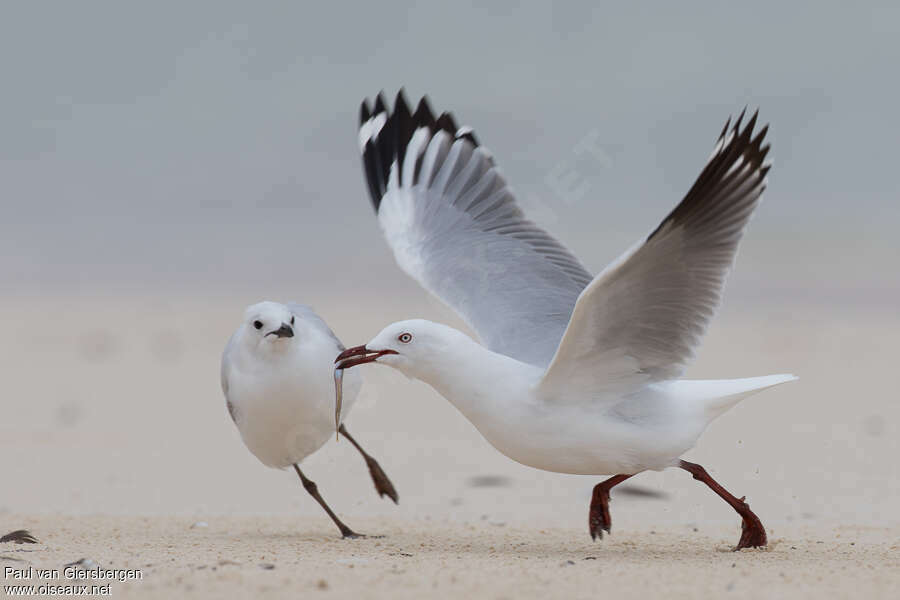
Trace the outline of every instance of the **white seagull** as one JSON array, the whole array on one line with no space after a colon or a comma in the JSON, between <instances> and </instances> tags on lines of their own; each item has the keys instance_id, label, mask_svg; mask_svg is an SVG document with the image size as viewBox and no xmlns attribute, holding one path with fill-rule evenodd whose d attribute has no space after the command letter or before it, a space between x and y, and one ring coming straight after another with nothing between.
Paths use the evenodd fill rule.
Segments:
<instances>
[{"instance_id":1,"label":"white seagull","mask_svg":"<svg viewBox=\"0 0 900 600\"><path fill-rule=\"evenodd\" d=\"M712 420L754 392L796 379L790 374L726 380L680 380L718 306L743 231L759 201L766 183L768 145L762 145L767 127L754 135L755 114L746 125L726 123L709 161L688 193L660 225L595 277L558 241L524 217L498 168L468 127L458 128L449 112L435 118L425 97L412 114L401 92L391 113L380 93L373 108L363 102L359 140L366 177L381 228L401 268L456 311L479 336L482 345L453 328L421 319L392 323L365 345L345 350L336 361L339 370L370 362L388 365L429 384L462 412L494 447L513 460L538 469L571 474L615 475L595 486L589 513L589 532L595 539L610 531L609 490L640 471L680 467L710 487L743 517L743 531L736 549L767 545L765 528L746 503L719 486L701 466L681 460Z\"/></svg>"},{"instance_id":2,"label":"white seagull","mask_svg":"<svg viewBox=\"0 0 900 600\"><path fill-rule=\"evenodd\" d=\"M345 538L360 537L336 516L318 492L317 485L300 470L299 463L321 447L333 433L333 358L345 348L326 323L307 306L293 303L286 305L266 301L247 307L242 323L231 337L222 356L221 381L227 408L247 448L266 466L282 469L292 465L304 487L330 516ZM339 431L357 448L364 458L378 493L398 503L398 496L392 484L375 459L368 455L339 422ZM360 378L349 374L344 384L348 407L354 403L361 386Z\"/></svg>"}]
</instances>

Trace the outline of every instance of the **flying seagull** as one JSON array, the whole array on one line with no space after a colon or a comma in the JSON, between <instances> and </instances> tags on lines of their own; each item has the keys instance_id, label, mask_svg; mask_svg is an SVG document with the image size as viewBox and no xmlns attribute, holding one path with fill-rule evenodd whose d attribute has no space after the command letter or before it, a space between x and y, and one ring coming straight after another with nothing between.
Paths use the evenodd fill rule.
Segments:
<instances>
[{"instance_id":1,"label":"flying seagull","mask_svg":"<svg viewBox=\"0 0 900 600\"><path fill-rule=\"evenodd\" d=\"M612 487L640 472L679 466L707 485L739 513L744 523L737 549L767 545L765 528L743 499L730 494L699 465L681 459L712 420L750 394L795 379L791 374L726 380L680 380L716 310L743 231L758 204L766 183L766 127L754 134L757 117L727 122L704 169L683 199L656 228L595 277L559 242L524 216L492 158L469 127L458 127L450 112L435 117L425 97L412 112L400 90L391 112L382 95L362 104L359 139L365 174L380 226L401 268L457 312L478 335L480 344L458 330L431 321L411 320L390 324L367 344L345 350L336 361L338 371L369 362L386 364L427 383L456 406L497 450L523 464L552 472L613 476L595 486L589 512L589 532L594 539L610 531L609 494Z\"/></svg>"},{"instance_id":2,"label":"flying seagull","mask_svg":"<svg viewBox=\"0 0 900 600\"><path fill-rule=\"evenodd\" d=\"M326 323L306 305L262 302L246 308L244 320L229 340L222 357L221 382L228 411L249 450L266 466L277 468L293 467L307 492L320 504L346 538L360 537L337 517L319 493L317 485L300 470L299 463L320 448L333 433L333 357L345 348ZM340 422L339 433L348 439L364 457L379 496L387 496L397 503L398 496L392 484L375 459L366 453ZM360 378L347 375L344 386L348 407L355 401L361 385Z\"/></svg>"}]
</instances>

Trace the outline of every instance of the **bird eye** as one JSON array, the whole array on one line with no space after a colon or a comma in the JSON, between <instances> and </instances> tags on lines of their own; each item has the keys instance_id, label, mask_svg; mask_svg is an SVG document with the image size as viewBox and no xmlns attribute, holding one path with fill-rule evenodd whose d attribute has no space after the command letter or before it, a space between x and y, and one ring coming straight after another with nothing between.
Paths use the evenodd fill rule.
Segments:
<instances>
[{"instance_id":1,"label":"bird eye","mask_svg":"<svg viewBox=\"0 0 900 600\"><path fill-rule=\"evenodd\" d=\"M292 314L292 316L290 320L290 324L293 326L295 323L295 318Z\"/></svg>"},{"instance_id":2,"label":"bird eye","mask_svg":"<svg viewBox=\"0 0 900 600\"><path fill-rule=\"evenodd\" d=\"M253 326L258 330L262 328L263 327L263 323L261 321L257 320L256 319L253 323Z\"/></svg>"},{"instance_id":3,"label":"bird eye","mask_svg":"<svg viewBox=\"0 0 900 600\"><path fill-rule=\"evenodd\" d=\"M409 333L402 333L398 338L399 341L406 344L407 343L411 342L413 336Z\"/></svg>"}]
</instances>

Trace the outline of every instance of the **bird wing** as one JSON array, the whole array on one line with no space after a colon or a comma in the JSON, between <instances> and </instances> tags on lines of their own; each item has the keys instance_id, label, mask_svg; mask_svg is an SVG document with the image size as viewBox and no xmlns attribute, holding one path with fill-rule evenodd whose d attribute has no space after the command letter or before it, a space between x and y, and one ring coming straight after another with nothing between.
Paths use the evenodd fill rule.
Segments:
<instances>
[{"instance_id":1,"label":"bird wing","mask_svg":"<svg viewBox=\"0 0 900 600\"><path fill-rule=\"evenodd\" d=\"M294 302L289 302L285 305L291 313L299 317L307 323L316 326L325 334L333 340L337 348L335 356L346 348L333 331L327 324L310 306Z\"/></svg>"},{"instance_id":2,"label":"bird wing","mask_svg":"<svg viewBox=\"0 0 900 600\"><path fill-rule=\"evenodd\" d=\"M471 128L458 128L449 112L435 118L425 97L412 113L400 91L391 113L379 93L373 108L364 100L361 109L359 140L365 175L382 231L400 267L431 293L455 310L491 350L544 368L550 361L565 330L579 294L593 277L559 241L525 218L489 153L479 144Z\"/></svg>"},{"instance_id":3,"label":"bird wing","mask_svg":"<svg viewBox=\"0 0 900 600\"><path fill-rule=\"evenodd\" d=\"M564 401L564 389L584 389L593 397L618 397L650 382L678 378L691 358L720 302L726 276L732 266L743 231L760 200L770 165L763 162L770 146L762 146L768 125L755 135L756 114L741 128L743 113L731 129L727 122L709 161L683 200L646 239L634 246L600 273L579 296L570 323L551 363L537 388L546 396Z\"/></svg>"},{"instance_id":4,"label":"bird wing","mask_svg":"<svg viewBox=\"0 0 900 600\"><path fill-rule=\"evenodd\" d=\"M220 369L220 380L223 393L225 397L226 407L232 420L236 422L236 414L234 405L229 397L229 382L228 378L231 368L231 351L238 333L236 331L229 339L223 352Z\"/></svg>"}]
</instances>

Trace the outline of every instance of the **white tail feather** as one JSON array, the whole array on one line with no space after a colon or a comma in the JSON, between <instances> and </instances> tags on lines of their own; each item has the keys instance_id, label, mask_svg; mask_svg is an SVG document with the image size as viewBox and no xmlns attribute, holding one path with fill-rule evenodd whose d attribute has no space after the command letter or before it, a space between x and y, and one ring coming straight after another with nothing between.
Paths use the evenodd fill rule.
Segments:
<instances>
[{"instance_id":1,"label":"white tail feather","mask_svg":"<svg viewBox=\"0 0 900 600\"><path fill-rule=\"evenodd\" d=\"M670 391L684 399L686 403L700 404L707 414L710 421L719 416L745 398L753 394L772 387L799 379L791 374L772 375L737 379L717 380L680 380L671 382Z\"/></svg>"}]
</instances>

